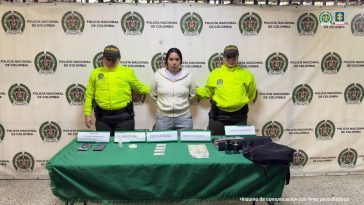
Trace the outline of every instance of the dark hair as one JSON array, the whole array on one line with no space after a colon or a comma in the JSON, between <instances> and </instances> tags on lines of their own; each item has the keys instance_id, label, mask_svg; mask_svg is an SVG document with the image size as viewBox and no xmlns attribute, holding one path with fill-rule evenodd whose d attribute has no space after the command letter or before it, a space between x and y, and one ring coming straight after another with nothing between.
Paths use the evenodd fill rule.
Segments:
<instances>
[{"instance_id":1,"label":"dark hair","mask_svg":"<svg viewBox=\"0 0 364 205\"><path fill-rule=\"evenodd\" d=\"M166 57L166 62L165 60L167 68L168 66L168 60L169 56L171 53L175 53L179 56L181 64L182 64L182 55L181 51L177 48L170 48L167 52Z\"/></svg>"}]
</instances>

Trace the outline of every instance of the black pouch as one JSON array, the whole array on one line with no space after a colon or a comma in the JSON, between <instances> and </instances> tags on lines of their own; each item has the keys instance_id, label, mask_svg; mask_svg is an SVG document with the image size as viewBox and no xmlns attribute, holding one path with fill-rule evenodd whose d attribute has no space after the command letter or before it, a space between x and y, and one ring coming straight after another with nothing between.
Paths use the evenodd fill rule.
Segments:
<instances>
[{"instance_id":1,"label":"black pouch","mask_svg":"<svg viewBox=\"0 0 364 205\"><path fill-rule=\"evenodd\" d=\"M133 102L129 102L125 109L126 109L126 113L127 112L130 114L134 114L134 109Z\"/></svg>"},{"instance_id":2,"label":"black pouch","mask_svg":"<svg viewBox=\"0 0 364 205\"><path fill-rule=\"evenodd\" d=\"M292 162L293 160L293 154L295 151L294 149L284 145L279 144L272 142L265 142L264 144L256 145L252 145L254 146L249 145L244 148L243 149L243 153L244 157L245 157L256 163L260 163L265 164L269 163L280 164L288 164Z\"/></svg>"},{"instance_id":3,"label":"black pouch","mask_svg":"<svg viewBox=\"0 0 364 205\"><path fill-rule=\"evenodd\" d=\"M124 113L116 115L104 115L100 116L99 120L106 122L115 122L119 121L128 120L133 118L135 114L134 113L130 114L128 112L124 112Z\"/></svg>"},{"instance_id":4,"label":"black pouch","mask_svg":"<svg viewBox=\"0 0 364 205\"><path fill-rule=\"evenodd\" d=\"M218 109L216 103L216 102L211 99L210 101L211 105L211 108L208 114L209 116L210 117L214 120L216 120L218 115Z\"/></svg>"},{"instance_id":5,"label":"black pouch","mask_svg":"<svg viewBox=\"0 0 364 205\"><path fill-rule=\"evenodd\" d=\"M272 142L266 142L260 145L256 145L260 143L256 143L252 145L250 144L243 148L243 153L244 157L256 163L261 164L264 172L265 176L267 176L268 170L268 164L280 164L285 167L286 181L286 185L289 184L290 178L290 173L289 166L293 159L293 155L295 151L293 148L283 145Z\"/></svg>"},{"instance_id":6,"label":"black pouch","mask_svg":"<svg viewBox=\"0 0 364 205\"><path fill-rule=\"evenodd\" d=\"M272 142L272 139L270 137L264 136L254 136L252 137L244 137L243 142L243 146L242 148L244 149L248 147L255 147L261 145L262 145L268 142Z\"/></svg>"}]
</instances>

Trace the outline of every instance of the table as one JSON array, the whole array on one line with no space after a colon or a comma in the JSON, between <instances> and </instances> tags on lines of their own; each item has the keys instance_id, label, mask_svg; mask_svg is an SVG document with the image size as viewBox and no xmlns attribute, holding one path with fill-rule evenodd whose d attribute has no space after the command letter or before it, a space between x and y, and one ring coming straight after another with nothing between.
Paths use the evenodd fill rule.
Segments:
<instances>
[{"instance_id":1,"label":"table","mask_svg":"<svg viewBox=\"0 0 364 205\"><path fill-rule=\"evenodd\" d=\"M280 165L269 165L267 175L265 175L261 166L246 159L240 154L227 155L225 152L217 151L212 143L206 143L172 142L166 143L166 151L164 156L153 156L156 143L138 143L136 149L129 148L125 142L121 149L116 143L110 142L102 152L93 151L94 146L86 152L77 151L80 144L73 140L48 161L46 167L49 173L53 194L66 202L78 202L121 203L176 202L191 203L209 200L210 201L238 199L242 197L257 198L263 197L270 198L281 198L285 182L285 168ZM195 159L190 156L188 150L188 144L205 144L209 152L209 159Z\"/></svg>"}]
</instances>

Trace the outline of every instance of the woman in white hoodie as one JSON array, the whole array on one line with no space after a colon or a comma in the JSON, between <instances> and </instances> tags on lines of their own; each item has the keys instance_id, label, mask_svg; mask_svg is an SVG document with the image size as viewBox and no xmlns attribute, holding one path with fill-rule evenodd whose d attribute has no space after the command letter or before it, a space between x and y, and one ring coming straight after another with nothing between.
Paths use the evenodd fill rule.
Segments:
<instances>
[{"instance_id":1,"label":"woman in white hoodie","mask_svg":"<svg viewBox=\"0 0 364 205\"><path fill-rule=\"evenodd\" d=\"M192 81L191 73L186 70L181 68L182 59L182 55L180 50L176 48L170 48L166 55L166 63L167 67L159 69L155 72L154 81L151 87L150 96L156 101L158 110L157 117L154 129L157 130L169 130L192 129L193 125L192 121L192 117L190 109L191 102L195 99L196 93L196 89L194 84Z\"/></svg>"}]
</instances>

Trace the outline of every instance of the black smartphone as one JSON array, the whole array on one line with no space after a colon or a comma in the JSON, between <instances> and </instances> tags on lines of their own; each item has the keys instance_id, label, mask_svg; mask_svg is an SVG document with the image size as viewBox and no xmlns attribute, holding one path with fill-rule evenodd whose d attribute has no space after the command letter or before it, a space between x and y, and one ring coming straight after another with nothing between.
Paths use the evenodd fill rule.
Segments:
<instances>
[{"instance_id":1,"label":"black smartphone","mask_svg":"<svg viewBox=\"0 0 364 205\"><path fill-rule=\"evenodd\" d=\"M84 143L86 144L82 144L78 149L78 151L87 151L92 145L93 144Z\"/></svg>"},{"instance_id":2,"label":"black smartphone","mask_svg":"<svg viewBox=\"0 0 364 205\"><path fill-rule=\"evenodd\" d=\"M106 146L106 144L100 144L96 145L96 147L94 149L94 151L100 151L104 150L104 149Z\"/></svg>"}]
</instances>

